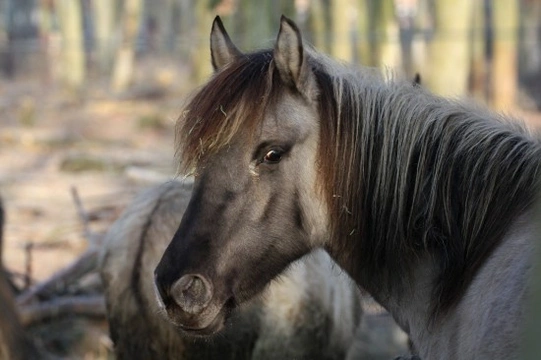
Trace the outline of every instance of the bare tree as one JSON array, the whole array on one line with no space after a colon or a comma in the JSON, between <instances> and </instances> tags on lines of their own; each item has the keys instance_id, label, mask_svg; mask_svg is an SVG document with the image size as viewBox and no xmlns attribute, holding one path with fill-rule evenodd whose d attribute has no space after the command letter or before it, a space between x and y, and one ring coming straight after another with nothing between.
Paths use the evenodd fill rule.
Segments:
<instances>
[{"instance_id":1,"label":"bare tree","mask_svg":"<svg viewBox=\"0 0 541 360\"><path fill-rule=\"evenodd\" d=\"M355 18L357 31L354 33L355 39L355 48L357 55L357 60L364 65L370 66L374 65L374 58L372 50L374 41L370 27L370 20L371 8L370 4L371 0L357 0L356 19Z\"/></svg>"},{"instance_id":2,"label":"bare tree","mask_svg":"<svg viewBox=\"0 0 541 360\"><path fill-rule=\"evenodd\" d=\"M330 28L329 14L327 1L323 0L312 0L310 3L310 30L312 34L312 40L316 48L320 51L330 53L330 38L329 34Z\"/></svg>"},{"instance_id":3,"label":"bare tree","mask_svg":"<svg viewBox=\"0 0 541 360\"><path fill-rule=\"evenodd\" d=\"M485 6L484 1L475 1L472 11L471 46L470 82L469 86L473 96L479 100L486 100L487 92L486 83L487 77L486 38L485 34L486 18Z\"/></svg>"},{"instance_id":4,"label":"bare tree","mask_svg":"<svg viewBox=\"0 0 541 360\"><path fill-rule=\"evenodd\" d=\"M121 2L108 0L94 0L92 1L94 24L94 34L96 53L99 66L102 72L106 73L110 70L114 54L114 45L117 38L116 29L116 21L118 17L118 4Z\"/></svg>"},{"instance_id":5,"label":"bare tree","mask_svg":"<svg viewBox=\"0 0 541 360\"><path fill-rule=\"evenodd\" d=\"M206 80L211 73L211 67L208 35L210 32L213 16L210 10L211 6L209 0L199 0L194 4L195 22L196 22L194 28L195 32L192 37L196 43L193 47L191 66L192 65L193 70L192 75L192 80L197 84L199 84Z\"/></svg>"},{"instance_id":6,"label":"bare tree","mask_svg":"<svg viewBox=\"0 0 541 360\"><path fill-rule=\"evenodd\" d=\"M60 22L60 29L62 37L62 78L64 83L69 91L76 94L81 91L85 81L86 73L86 66L84 46L83 21L81 4L80 0L57 0L56 4Z\"/></svg>"},{"instance_id":7,"label":"bare tree","mask_svg":"<svg viewBox=\"0 0 541 360\"><path fill-rule=\"evenodd\" d=\"M136 43L142 17L143 5L143 0L125 0L121 20L122 27L121 36L121 43L118 47L112 76L111 85L112 90L117 93L127 90L133 81L134 74L135 52Z\"/></svg>"},{"instance_id":8,"label":"bare tree","mask_svg":"<svg viewBox=\"0 0 541 360\"><path fill-rule=\"evenodd\" d=\"M468 88L468 82L470 58L470 48L468 38L470 33L470 29L473 2L469 0L440 0L433 3L434 9L434 13L435 29L433 38L429 48L429 60L430 64L429 73L427 79L427 84L430 89L439 94L451 96L462 95L466 93Z\"/></svg>"},{"instance_id":9,"label":"bare tree","mask_svg":"<svg viewBox=\"0 0 541 360\"><path fill-rule=\"evenodd\" d=\"M351 35L352 29L352 23L354 19L354 5L352 0L335 0L331 2L332 26L331 54L336 58L351 62L354 57Z\"/></svg>"},{"instance_id":10,"label":"bare tree","mask_svg":"<svg viewBox=\"0 0 541 360\"><path fill-rule=\"evenodd\" d=\"M39 0L37 9L39 14L39 34L40 46L45 64L42 76L45 83L49 83L57 77L58 73L57 68L59 61L59 51L54 49L53 43L60 38L59 30L55 24L54 17L55 19L55 7L54 0Z\"/></svg>"},{"instance_id":11,"label":"bare tree","mask_svg":"<svg viewBox=\"0 0 541 360\"><path fill-rule=\"evenodd\" d=\"M374 65L382 67L388 67L399 71L401 64L401 53L399 39L399 30L398 23L396 19L395 9L393 0L381 0L373 3L374 10L371 28L376 37L373 50L376 57Z\"/></svg>"},{"instance_id":12,"label":"bare tree","mask_svg":"<svg viewBox=\"0 0 541 360\"><path fill-rule=\"evenodd\" d=\"M518 80L517 58L518 42L519 8L519 1L499 0L492 1L493 6L492 23L494 37L493 50L493 56L492 79L493 93L492 103L495 108L502 109L508 109L514 106L516 100Z\"/></svg>"}]
</instances>

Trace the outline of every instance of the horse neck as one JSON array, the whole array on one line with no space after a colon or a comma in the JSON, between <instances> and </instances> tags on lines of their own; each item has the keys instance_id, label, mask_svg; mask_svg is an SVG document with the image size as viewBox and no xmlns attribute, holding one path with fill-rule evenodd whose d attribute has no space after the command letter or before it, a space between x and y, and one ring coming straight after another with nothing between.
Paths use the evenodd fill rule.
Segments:
<instances>
[{"instance_id":1,"label":"horse neck","mask_svg":"<svg viewBox=\"0 0 541 360\"><path fill-rule=\"evenodd\" d=\"M532 265L538 249L535 213L524 211L510 226L500 244L479 270L474 279L459 302L445 313L435 317L430 310L439 267L437 257L427 254L417 259L410 277L405 278L396 286L373 288L367 289L380 304L387 309L397 322L408 333L420 358L439 359L448 359L460 354L460 358L481 358L480 353L492 355L484 358L509 358L510 353L517 350L522 327L525 301L528 294L528 281L531 277ZM499 339L486 350L486 337L480 342L479 334L487 334L487 329L490 329L489 339Z\"/></svg>"},{"instance_id":2,"label":"horse neck","mask_svg":"<svg viewBox=\"0 0 541 360\"><path fill-rule=\"evenodd\" d=\"M430 323L432 314L429 310L433 295L435 280L438 268L434 257L427 255L418 260L409 277L404 277L401 283L393 282L390 284L384 284L380 287L367 289L372 296L385 308L386 308L400 326L411 336L416 339L424 338L424 333Z\"/></svg>"},{"instance_id":3,"label":"horse neck","mask_svg":"<svg viewBox=\"0 0 541 360\"><path fill-rule=\"evenodd\" d=\"M357 127L342 132L360 138L351 140L344 134L343 150L352 154L345 163L335 169L340 174L337 200L333 203L334 227L332 250L339 262L359 283L374 287L384 284L390 289L397 273L404 275L414 269L410 264L428 251L438 250L433 255L445 261L438 267L439 275L443 280L432 298L439 298L441 304L433 304L433 312L444 311L455 303L487 256L496 247L513 220L524 210L530 208L535 197L541 164L541 147L539 141L520 126L471 106L456 104L418 93L413 89L381 87L366 92L369 96L366 114L357 114L360 110L345 108L344 117L354 112ZM426 102L436 110L430 111L417 104Z\"/></svg>"}]
</instances>

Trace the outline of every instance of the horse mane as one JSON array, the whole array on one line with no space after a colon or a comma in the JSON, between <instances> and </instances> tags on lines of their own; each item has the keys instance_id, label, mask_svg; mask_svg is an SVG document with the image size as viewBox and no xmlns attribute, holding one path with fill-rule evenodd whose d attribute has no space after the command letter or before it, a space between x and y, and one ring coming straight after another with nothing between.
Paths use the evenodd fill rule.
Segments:
<instances>
[{"instance_id":1,"label":"horse mane","mask_svg":"<svg viewBox=\"0 0 541 360\"><path fill-rule=\"evenodd\" d=\"M478 270L504 236L511 222L530 207L536 198L541 157L541 144L522 124L469 103L442 98L406 81L386 78L375 71L343 65L309 49L307 58L318 85L318 101L320 121L318 180L331 214L331 238L328 249L340 263L350 265L352 274L359 277L368 290L378 287L382 283L394 285L409 274L416 259L426 253L435 254L439 267L432 307L434 315L443 314L457 303ZM201 160L229 144L237 134L253 134L265 111L285 88L272 63L272 49L242 56L213 77L190 101L177 125L177 150L183 171L193 170Z\"/></svg>"},{"instance_id":2,"label":"horse mane","mask_svg":"<svg viewBox=\"0 0 541 360\"><path fill-rule=\"evenodd\" d=\"M315 72L321 93L319 105L320 119L334 119L321 122L320 153L322 177L325 183L327 200L331 208L332 239L330 250L345 263L353 266L353 273L360 276L367 288L378 288L383 284L396 285L410 273L413 264L425 253L434 254L439 267L432 306L433 316L443 315L457 303L478 270L501 241L512 222L532 205L537 196L541 155L541 143L523 124L469 103L439 97L408 81L386 79L361 69L346 69L323 57L321 70ZM334 75L337 66L341 69Z\"/></svg>"}]
</instances>

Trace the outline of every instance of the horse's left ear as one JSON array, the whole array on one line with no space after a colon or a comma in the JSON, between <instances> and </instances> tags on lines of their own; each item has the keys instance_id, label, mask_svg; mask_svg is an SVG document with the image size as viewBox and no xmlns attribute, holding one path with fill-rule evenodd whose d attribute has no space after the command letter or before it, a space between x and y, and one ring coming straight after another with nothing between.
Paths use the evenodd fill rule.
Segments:
<instances>
[{"instance_id":1,"label":"horse's left ear","mask_svg":"<svg viewBox=\"0 0 541 360\"><path fill-rule=\"evenodd\" d=\"M300 31L295 23L291 20L282 15L281 20L280 28L275 45L273 55L275 64L282 80L287 84L296 87L302 94L311 90L312 80L312 73L307 62L307 56L303 46L302 37Z\"/></svg>"},{"instance_id":2,"label":"horse's left ear","mask_svg":"<svg viewBox=\"0 0 541 360\"><path fill-rule=\"evenodd\" d=\"M214 71L218 71L241 56L243 55L240 50L234 45L225 29L225 28L219 16L216 16L212 25L210 38L211 56L212 64Z\"/></svg>"}]
</instances>

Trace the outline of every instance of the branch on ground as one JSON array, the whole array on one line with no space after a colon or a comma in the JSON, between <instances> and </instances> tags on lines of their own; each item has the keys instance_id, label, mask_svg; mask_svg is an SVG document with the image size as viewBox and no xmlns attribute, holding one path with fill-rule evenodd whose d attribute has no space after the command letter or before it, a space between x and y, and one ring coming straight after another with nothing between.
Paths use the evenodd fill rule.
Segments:
<instances>
[{"instance_id":1,"label":"branch on ground","mask_svg":"<svg viewBox=\"0 0 541 360\"><path fill-rule=\"evenodd\" d=\"M105 318L105 301L103 295L90 295L57 297L50 300L30 305L22 306L19 309L19 315L22 325L26 327L33 324L54 318L71 315L92 317Z\"/></svg>"},{"instance_id":2,"label":"branch on ground","mask_svg":"<svg viewBox=\"0 0 541 360\"><path fill-rule=\"evenodd\" d=\"M28 304L35 300L50 297L63 291L70 285L73 284L89 273L95 271L97 267L98 248L94 247L90 247L84 253L68 266L60 270L44 281L39 283L27 290L21 293L16 299L18 305L21 306Z\"/></svg>"}]
</instances>

